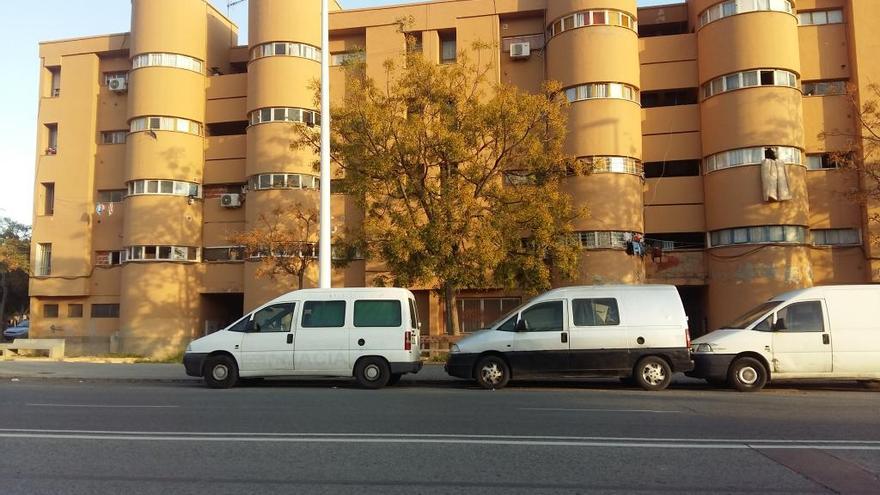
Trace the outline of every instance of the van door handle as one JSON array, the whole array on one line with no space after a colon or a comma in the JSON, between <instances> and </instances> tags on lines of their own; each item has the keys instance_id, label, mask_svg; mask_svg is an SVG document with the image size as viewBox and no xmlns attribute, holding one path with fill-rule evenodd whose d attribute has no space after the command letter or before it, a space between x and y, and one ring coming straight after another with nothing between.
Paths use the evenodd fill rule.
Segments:
<instances>
[{"instance_id":1,"label":"van door handle","mask_svg":"<svg viewBox=\"0 0 880 495\"><path fill-rule=\"evenodd\" d=\"M561 332L561 342L563 343L567 343L568 341L568 337L567 333L563 332L562 334Z\"/></svg>"},{"instance_id":2,"label":"van door handle","mask_svg":"<svg viewBox=\"0 0 880 495\"><path fill-rule=\"evenodd\" d=\"M287 335L287 339L286 339L288 344L292 344L293 342L293 334L288 333L290 334Z\"/></svg>"},{"instance_id":3,"label":"van door handle","mask_svg":"<svg viewBox=\"0 0 880 495\"><path fill-rule=\"evenodd\" d=\"M830 344L830 335L828 334L823 334L822 336L823 344L828 345Z\"/></svg>"}]
</instances>

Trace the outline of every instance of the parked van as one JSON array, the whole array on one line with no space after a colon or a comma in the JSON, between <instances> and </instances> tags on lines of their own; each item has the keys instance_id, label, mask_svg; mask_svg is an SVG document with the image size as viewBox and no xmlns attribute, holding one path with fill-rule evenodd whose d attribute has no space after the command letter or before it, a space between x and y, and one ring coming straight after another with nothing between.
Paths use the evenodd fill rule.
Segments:
<instances>
[{"instance_id":1,"label":"parked van","mask_svg":"<svg viewBox=\"0 0 880 495\"><path fill-rule=\"evenodd\" d=\"M223 330L193 341L187 348L183 360L188 375L203 377L208 387L227 388L234 386L239 378L290 376L354 377L362 387L377 388L396 383L404 373L416 373L421 369L418 313L415 298L409 290L396 288L346 288L342 289L309 289L290 292L263 305Z\"/></svg>"},{"instance_id":2,"label":"parked van","mask_svg":"<svg viewBox=\"0 0 880 495\"><path fill-rule=\"evenodd\" d=\"M634 285L630 286L586 286L555 289L539 296L511 312L489 327L464 338L452 346L446 367L447 373L456 377L476 380L483 388L494 389L504 387L510 379L532 376L610 376L632 378L645 390L661 390L669 385L673 372L690 371L694 365L690 358L687 319L679 294L674 286L654 285Z\"/></svg>"},{"instance_id":3,"label":"parked van","mask_svg":"<svg viewBox=\"0 0 880 495\"><path fill-rule=\"evenodd\" d=\"M741 391L758 391L773 379L798 379L811 378L853 380L880 380L880 286L862 285L841 285L802 289L779 295L753 309L726 327L694 340L693 345L695 368L689 375L720 385L726 383Z\"/></svg>"}]
</instances>

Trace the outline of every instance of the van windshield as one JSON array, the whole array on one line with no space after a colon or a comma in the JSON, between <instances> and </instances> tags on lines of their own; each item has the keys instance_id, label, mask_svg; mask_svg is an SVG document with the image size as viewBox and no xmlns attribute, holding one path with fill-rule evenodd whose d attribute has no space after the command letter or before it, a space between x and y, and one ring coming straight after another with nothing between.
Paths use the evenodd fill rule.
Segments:
<instances>
[{"instance_id":1,"label":"van windshield","mask_svg":"<svg viewBox=\"0 0 880 495\"><path fill-rule=\"evenodd\" d=\"M745 313L730 324L723 327L723 328L734 329L744 329L756 321L756 319L762 316L780 304L780 301L770 301L762 304Z\"/></svg>"}]
</instances>

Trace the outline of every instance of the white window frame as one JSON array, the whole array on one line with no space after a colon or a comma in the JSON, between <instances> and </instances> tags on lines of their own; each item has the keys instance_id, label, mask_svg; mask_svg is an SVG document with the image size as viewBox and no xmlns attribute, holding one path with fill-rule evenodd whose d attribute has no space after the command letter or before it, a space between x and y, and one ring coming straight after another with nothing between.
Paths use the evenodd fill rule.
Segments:
<instances>
[{"instance_id":1,"label":"white window frame","mask_svg":"<svg viewBox=\"0 0 880 495\"><path fill-rule=\"evenodd\" d=\"M795 10L792 4L789 0L727 0L715 4L709 7L698 16L698 30L711 23L724 18L751 12L782 12L795 16Z\"/></svg>"},{"instance_id":2,"label":"white window frame","mask_svg":"<svg viewBox=\"0 0 880 495\"><path fill-rule=\"evenodd\" d=\"M764 158L764 150L769 147L776 151L777 158L790 165L805 166L802 149L793 147L768 145L760 147L744 148L726 151L714 154L707 157L703 160L704 174L712 173L716 171L734 167L745 166L758 165L762 163Z\"/></svg>"},{"instance_id":3,"label":"white window frame","mask_svg":"<svg viewBox=\"0 0 880 495\"><path fill-rule=\"evenodd\" d=\"M127 193L126 197L144 195L158 195L188 197L200 199L202 196L202 186L199 184L185 181L181 181L161 179L141 179L127 182ZM171 192L162 192L163 190L170 188Z\"/></svg>"},{"instance_id":4,"label":"white window frame","mask_svg":"<svg viewBox=\"0 0 880 495\"><path fill-rule=\"evenodd\" d=\"M199 59L185 55L179 54L159 52L153 52L136 55L132 59L132 70L135 70L148 67L161 67L183 69L200 74L204 74L204 62Z\"/></svg>"},{"instance_id":5,"label":"white window frame","mask_svg":"<svg viewBox=\"0 0 880 495\"><path fill-rule=\"evenodd\" d=\"M201 123L187 119L177 117L157 116L145 116L132 119L129 123L131 133L150 131L158 131L177 132L190 134L202 137L203 127Z\"/></svg>"}]
</instances>

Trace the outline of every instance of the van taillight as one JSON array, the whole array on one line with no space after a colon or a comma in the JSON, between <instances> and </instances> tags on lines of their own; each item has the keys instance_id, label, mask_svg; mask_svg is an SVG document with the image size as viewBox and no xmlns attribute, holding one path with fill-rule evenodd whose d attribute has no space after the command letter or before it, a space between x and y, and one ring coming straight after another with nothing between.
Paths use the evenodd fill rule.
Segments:
<instances>
[{"instance_id":1,"label":"van taillight","mask_svg":"<svg viewBox=\"0 0 880 495\"><path fill-rule=\"evenodd\" d=\"M689 330L689 328L686 328L686 336L687 348L690 349L691 345L691 336Z\"/></svg>"},{"instance_id":2,"label":"van taillight","mask_svg":"<svg viewBox=\"0 0 880 495\"><path fill-rule=\"evenodd\" d=\"M412 333L411 331L407 331L405 332L404 343L404 350L408 350L407 351L411 350L412 346Z\"/></svg>"}]
</instances>

